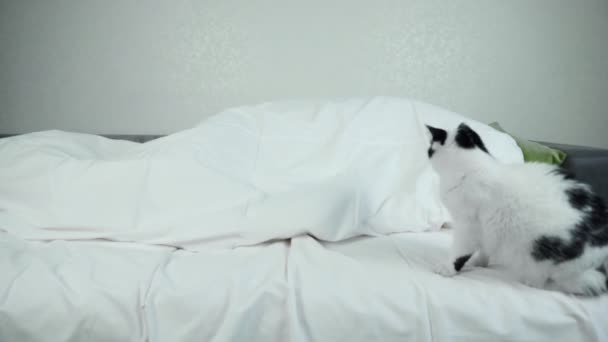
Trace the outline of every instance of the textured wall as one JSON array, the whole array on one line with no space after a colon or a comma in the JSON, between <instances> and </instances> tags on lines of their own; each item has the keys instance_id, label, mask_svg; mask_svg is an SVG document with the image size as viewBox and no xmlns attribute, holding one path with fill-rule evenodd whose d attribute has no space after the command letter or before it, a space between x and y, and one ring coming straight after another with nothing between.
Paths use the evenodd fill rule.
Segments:
<instances>
[{"instance_id":1,"label":"textured wall","mask_svg":"<svg viewBox=\"0 0 608 342\"><path fill-rule=\"evenodd\" d=\"M450 1L428 0L332 0L287 1L267 0L145 1L52 0L42 1L0 0L0 133L21 132L54 128L101 133L167 133L185 128L226 107L276 99L372 95L380 94L412 97L457 111L486 122L498 119L509 130L531 138L608 147L608 6L608 1L534 0L458 0Z\"/></svg>"}]
</instances>

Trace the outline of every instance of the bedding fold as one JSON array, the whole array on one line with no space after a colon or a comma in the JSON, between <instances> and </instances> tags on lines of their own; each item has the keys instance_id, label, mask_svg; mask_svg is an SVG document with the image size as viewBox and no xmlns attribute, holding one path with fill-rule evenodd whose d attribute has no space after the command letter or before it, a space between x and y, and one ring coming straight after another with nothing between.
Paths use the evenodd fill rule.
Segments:
<instances>
[{"instance_id":1,"label":"bedding fold","mask_svg":"<svg viewBox=\"0 0 608 342\"><path fill-rule=\"evenodd\" d=\"M381 235L394 232L437 230L447 217L438 195L438 179L429 166L426 150L428 143L427 131L411 103L382 98L327 102L312 106L298 103L272 103L232 109L210 118L193 128L143 144L131 143L60 131L41 132L4 139L0 142L0 229L29 240L71 240L102 239L164 245L197 250L208 247L229 248L241 245L250 245L306 233L327 241L337 241L360 235Z\"/></svg>"},{"instance_id":2,"label":"bedding fold","mask_svg":"<svg viewBox=\"0 0 608 342\"><path fill-rule=\"evenodd\" d=\"M498 270L475 268L452 278L441 277L431 271L434 264L442 261L449 251L450 232L401 233L388 236L355 238L339 242L324 242L303 234L288 240L232 249L213 249L197 252L136 244L105 241L59 241L48 243L23 241L4 233L0 237L0 341L66 341L70 340L129 341L203 340L208 341L315 341L351 340L482 341L496 340L521 341L604 341L608 336L608 296L582 298L528 287L505 277Z\"/></svg>"}]
</instances>

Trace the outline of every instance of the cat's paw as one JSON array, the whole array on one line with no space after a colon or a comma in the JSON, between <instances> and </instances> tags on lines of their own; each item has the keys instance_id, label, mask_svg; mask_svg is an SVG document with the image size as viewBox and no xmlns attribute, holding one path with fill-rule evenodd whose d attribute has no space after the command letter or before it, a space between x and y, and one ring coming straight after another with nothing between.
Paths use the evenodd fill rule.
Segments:
<instances>
[{"instance_id":1,"label":"cat's paw","mask_svg":"<svg viewBox=\"0 0 608 342\"><path fill-rule=\"evenodd\" d=\"M444 262L442 263L438 263L433 266L433 272L437 274L441 275L445 277L452 277L458 273L455 269L453 264L449 264Z\"/></svg>"},{"instance_id":2,"label":"cat's paw","mask_svg":"<svg viewBox=\"0 0 608 342\"><path fill-rule=\"evenodd\" d=\"M586 296L597 296L607 291L608 283L607 276L600 271L592 269L582 273L576 277L552 283L546 288L559 290L577 295Z\"/></svg>"},{"instance_id":3,"label":"cat's paw","mask_svg":"<svg viewBox=\"0 0 608 342\"><path fill-rule=\"evenodd\" d=\"M587 296L596 296L607 291L608 281L607 276L601 272L597 271L595 272L585 272L583 279L584 284L581 289L580 294Z\"/></svg>"}]
</instances>

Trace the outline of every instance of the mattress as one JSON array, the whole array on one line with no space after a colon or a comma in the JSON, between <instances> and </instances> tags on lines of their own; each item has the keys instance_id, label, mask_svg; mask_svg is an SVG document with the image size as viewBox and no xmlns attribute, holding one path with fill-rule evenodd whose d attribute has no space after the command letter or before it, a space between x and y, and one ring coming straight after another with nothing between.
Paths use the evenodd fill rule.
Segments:
<instances>
[{"instance_id":1,"label":"mattress","mask_svg":"<svg viewBox=\"0 0 608 342\"><path fill-rule=\"evenodd\" d=\"M5 234L0 235L0 341L368 341L372 340L393 341L604 341L608 339L608 296L582 298L528 287L505 278L497 269L473 269L452 278L444 278L431 272L433 264L445 257L451 237L449 231L419 233L404 233L381 237L358 238L336 243L324 243L306 235L255 246L200 252L106 241L85 241L25 242Z\"/></svg>"}]
</instances>

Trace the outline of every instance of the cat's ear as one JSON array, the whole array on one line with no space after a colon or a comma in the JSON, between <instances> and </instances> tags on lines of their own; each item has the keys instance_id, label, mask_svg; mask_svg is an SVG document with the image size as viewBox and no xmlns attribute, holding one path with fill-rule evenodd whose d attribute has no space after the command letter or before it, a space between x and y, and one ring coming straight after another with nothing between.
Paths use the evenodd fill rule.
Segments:
<instances>
[{"instance_id":1,"label":"cat's ear","mask_svg":"<svg viewBox=\"0 0 608 342\"><path fill-rule=\"evenodd\" d=\"M432 137L431 143L433 142L437 142L441 144L442 145L444 145L447 138L447 131L442 129L433 127L428 125L426 125L426 126L430 132Z\"/></svg>"},{"instance_id":2,"label":"cat's ear","mask_svg":"<svg viewBox=\"0 0 608 342\"><path fill-rule=\"evenodd\" d=\"M478 148L487 153L489 153L482 140L478 134L465 123L461 123L458 127L456 132L455 141L458 146L465 149L469 149Z\"/></svg>"}]
</instances>

